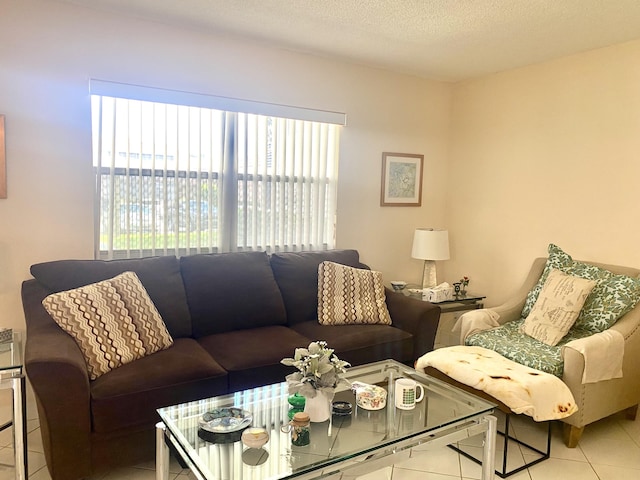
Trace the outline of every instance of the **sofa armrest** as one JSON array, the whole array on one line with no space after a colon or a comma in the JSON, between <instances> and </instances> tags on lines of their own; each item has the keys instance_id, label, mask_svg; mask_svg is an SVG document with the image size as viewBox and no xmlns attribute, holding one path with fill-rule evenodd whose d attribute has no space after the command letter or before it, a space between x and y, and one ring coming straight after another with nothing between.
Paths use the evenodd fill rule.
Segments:
<instances>
[{"instance_id":1,"label":"sofa armrest","mask_svg":"<svg viewBox=\"0 0 640 480\"><path fill-rule=\"evenodd\" d=\"M412 334L414 338L414 355L416 359L433 349L441 311L440 307L429 302L407 296L401 293L395 292L387 288L386 291L386 303L392 319L392 325Z\"/></svg>"},{"instance_id":2,"label":"sofa armrest","mask_svg":"<svg viewBox=\"0 0 640 480\"><path fill-rule=\"evenodd\" d=\"M24 364L26 373L36 398L43 442L47 464L53 478L79 478L90 475L91 449L90 386L86 363L74 339L60 328L47 313L41 303L47 291L33 279L23 283L22 296L27 329Z\"/></svg>"}]
</instances>

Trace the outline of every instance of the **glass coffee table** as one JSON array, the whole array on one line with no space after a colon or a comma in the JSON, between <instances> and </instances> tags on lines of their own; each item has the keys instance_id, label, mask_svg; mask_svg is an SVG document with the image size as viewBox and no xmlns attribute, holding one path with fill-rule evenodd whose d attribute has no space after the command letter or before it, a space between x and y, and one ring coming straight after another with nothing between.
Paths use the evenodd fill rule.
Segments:
<instances>
[{"instance_id":1,"label":"glass coffee table","mask_svg":"<svg viewBox=\"0 0 640 480\"><path fill-rule=\"evenodd\" d=\"M17 480L26 480L28 474L27 461L26 426L26 410L25 377L23 373L23 352L22 333L13 331L9 338L0 342L0 389L11 388L13 392L13 415L12 420L0 426L1 431L13 426L14 451L15 459L15 476Z\"/></svg>"},{"instance_id":2,"label":"glass coffee table","mask_svg":"<svg viewBox=\"0 0 640 480\"><path fill-rule=\"evenodd\" d=\"M327 422L310 424L310 445L293 446L289 433L283 433L281 428L290 422L287 383L274 384L159 409L161 420L157 425L156 448L157 480L168 480L170 444L199 480L247 480L333 478L351 478L379 469L409 457L411 447L422 445L442 447L476 435L484 435L482 478L486 480L493 478L496 431L496 418L492 415L495 405L392 360L388 360L350 368L345 376L349 380L382 386L388 393L385 409L373 411L357 407L354 392L347 387L336 392L334 401L346 401L354 405L351 415L333 416ZM234 406L252 414L251 426L267 429L269 440L262 448L248 448L240 440L240 431L228 433L210 433L199 429L199 421L204 413ZM395 408L394 383L399 377L412 378L425 388L425 396L412 411Z\"/></svg>"}]
</instances>

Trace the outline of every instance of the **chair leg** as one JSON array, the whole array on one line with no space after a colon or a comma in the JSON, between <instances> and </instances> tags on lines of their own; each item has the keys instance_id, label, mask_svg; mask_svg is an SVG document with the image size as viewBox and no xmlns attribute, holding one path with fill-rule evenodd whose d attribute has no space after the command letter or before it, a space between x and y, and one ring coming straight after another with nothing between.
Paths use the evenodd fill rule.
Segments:
<instances>
[{"instance_id":1,"label":"chair leg","mask_svg":"<svg viewBox=\"0 0 640 480\"><path fill-rule=\"evenodd\" d=\"M563 423L563 438L565 445L569 448L574 448L577 446L582 434L584 430L584 427L578 427Z\"/></svg>"},{"instance_id":2,"label":"chair leg","mask_svg":"<svg viewBox=\"0 0 640 480\"><path fill-rule=\"evenodd\" d=\"M638 409L638 404L625 410L625 416L627 420L635 421Z\"/></svg>"}]
</instances>

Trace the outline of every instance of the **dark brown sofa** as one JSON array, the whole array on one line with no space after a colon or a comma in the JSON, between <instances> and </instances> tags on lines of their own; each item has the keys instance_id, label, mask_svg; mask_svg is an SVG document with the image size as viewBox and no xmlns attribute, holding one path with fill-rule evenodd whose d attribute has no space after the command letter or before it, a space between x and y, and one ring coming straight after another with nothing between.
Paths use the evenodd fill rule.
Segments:
<instances>
[{"instance_id":1,"label":"dark brown sofa","mask_svg":"<svg viewBox=\"0 0 640 480\"><path fill-rule=\"evenodd\" d=\"M327 260L365 269L356 250L333 250L324 252L276 253L251 252L119 260L106 262L94 260L66 260L32 265L31 272L34 278L23 282L22 295L27 328L25 368L36 397L47 465L53 480L74 480L116 467L154 459L154 425L159 419L155 408L281 381L293 370L280 364L281 359L292 355L296 347L305 346L312 340L326 340L341 358L355 365L390 358L412 365L418 357L432 349L440 313L439 307L387 290L387 303L393 325L321 326L317 320L317 270L320 262ZM92 381L88 377L85 361L74 339L60 328L40 304L47 295L107 279L125 271L135 271L164 320L174 340L172 347L120 367Z\"/></svg>"}]
</instances>

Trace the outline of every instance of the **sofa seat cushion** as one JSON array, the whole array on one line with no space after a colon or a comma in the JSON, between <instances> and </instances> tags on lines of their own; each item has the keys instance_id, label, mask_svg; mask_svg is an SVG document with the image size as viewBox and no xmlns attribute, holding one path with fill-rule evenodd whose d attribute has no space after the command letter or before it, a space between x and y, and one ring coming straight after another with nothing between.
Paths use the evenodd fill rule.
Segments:
<instances>
[{"instance_id":1,"label":"sofa seat cushion","mask_svg":"<svg viewBox=\"0 0 640 480\"><path fill-rule=\"evenodd\" d=\"M91 383L91 413L94 432L108 432L139 426L151 426L160 420L155 409L161 407L226 393L227 389L227 373L194 339L182 338L176 339L173 346L123 366L104 375Z\"/></svg>"},{"instance_id":2,"label":"sofa seat cushion","mask_svg":"<svg viewBox=\"0 0 640 480\"><path fill-rule=\"evenodd\" d=\"M409 333L393 326L383 325L342 325L330 326L322 325L315 321L307 321L295 325L291 327L300 334L312 339L326 341L341 359L347 361L353 365L359 365L388 358L403 362L412 362L416 360L413 356L413 336Z\"/></svg>"},{"instance_id":3,"label":"sofa seat cushion","mask_svg":"<svg viewBox=\"0 0 640 480\"><path fill-rule=\"evenodd\" d=\"M65 260L42 263L33 265L30 270L33 277L51 292L59 292L73 289L112 278L127 271L135 272L163 319L169 331L173 338L191 336L191 324L189 311L178 260L173 256L133 259L104 261L98 260Z\"/></svg>"},{"instance_id":4,"label":"sofa seat cushion","mask_svg":"<svg viewBox=\"0 0 640 480\"><path fill-rule=\"evenodd\" d=\"M564 364L562 354L562 347L569 342L592 335L589 330L579 328L575 326L554 346L548 345L520 332L524 319L505 323L499 327L471 334L466 338L465 345L483 347L494 351L511 360L524 365L562 378Z\"/></svg>"},{"instance_id":5,"label":"sofa seat cushion","mask_svg":"<svg viewBox=\"0 0 640 480\"><path fill-rule=\"evenodd\" d=\"M250 328L274 325L284 325L286 321L286 312L280 292L269 263L269 258L265 252L233 252L231 253L194 255L181 257L180 263L193 325L193 333L196 338L208 335Z\"/></svg>"},{"instance_id":6,"label":"sofa seat cushion","mask_svg":"<svg viewBox=\"0 0 640 480\"><path fill-rule=\"evenodd\" d=\"M317 319L318 309L318 267L324 261L328 261L357 268L363 267L359 260L359 254L357 250L329 250L313 252L280 252L271 254L270 261L273 272L280 289L286 310L288 324L292 325L299 322Z\"/></svg>"},{"instance_id":7,"label":"sofa seat cushion","mask_svg":"<svg viewBox=\"0 0 640 480\"><path fill-rule=\"evenodd\" d=\"M211 335L197 339L201 346L214 357L229 374L229 391L232 392L263 385L285 381L285 375L293 372L292 367L285 366L280 363L283 358L292 356L296 348L305 347L310 343L310 339L285 326L272 326L234 331Z\"/></svg>"}]
</instances>

